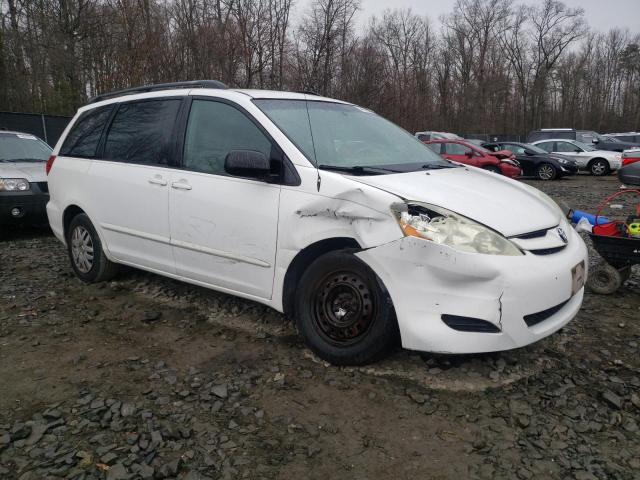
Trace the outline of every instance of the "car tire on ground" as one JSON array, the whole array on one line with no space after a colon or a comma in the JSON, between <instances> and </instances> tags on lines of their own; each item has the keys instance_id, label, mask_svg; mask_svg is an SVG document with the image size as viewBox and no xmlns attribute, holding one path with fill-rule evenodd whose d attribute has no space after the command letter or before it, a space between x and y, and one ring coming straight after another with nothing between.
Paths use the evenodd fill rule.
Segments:
<instances>
[{"instance_id":1,"label":"car tire on ground","mask_svg":"<svg viewBox=\"0 0 640 480\"><path fill-rule=\"evenodd\" d=\"M623 276L622 272L607 263L601 263L590 270L587 282L588 287L593 293L605 295L614 293L623 284Z\"/></svg>"},{"instance_id":2,"label":"car tire on ground","mask_svg":"<svg viewBox=\"0 0 640 480\"><path fill-rule=\"evenodd\" d=\"M536 171L536 176L539 180L546 181L555 180L558 176L558 170L552 165L548 163L542 163L537 166Z\"/></svg>"},{"instance_id":3,"label":"car tire on ground","mask_svg":"<svg viewBox=\"0 0 640 480\"><path fill-rule=\"evenodd\" d=\"M589 166L589 170L592 175L597 176L603 176L608 175L610 171L610 167L608 162L604 159L595 159L590 162Z\"/></svg>"},{"instance_id":4,"label":"car tire on ground","mask_svg":"<svg viewBox=\"0 0 640 480\"><path fill-rule=\"evenodd\" d=\"M72 268L79 279L86 283L94 283L109 280L115 276L118 270L118 265L112 262L105 256L100 239L93 225L86 214L82 213L77 215L71 220L67 233L67 248Z\"/></svg>"},{"instance_id":5,"label":"car tire on ground","mask_svg":"<svg viewBox=\"0 0 640 480\"><path fill-rule=\"evenodd\" d=\"M492 173L501 174L501 172L499 168L495 166L489 165L487 166L482 167L484 170L492 172Z\"/></svg>"},{"instance_id":6,"label":"car tire on ground","mask_svg":"<svg viewBox=\"0 0 640 480\"><path fill-rule=\"evenodd\" d=\"M621 284L623 284L630 278L631 274L631 267L629 266L619 270L619 272L621 276Z\"/></svg>"},{"instance_id":7,"label":"car tire on ground","mask_svg":"<svg viewBox=\"0 0 640 480\"><path fill-rule=\"evenodd\" d=\"M333 251L318 257L307 269L302 276L296 292L295 307L295 317L298 330L311 350L324 360L336 365L363 365L377 360L386 354L397 341L399 335L395 313L391 299L380 280L370 268L352 253L347 251Z\"/></svg>"}]
</instances>

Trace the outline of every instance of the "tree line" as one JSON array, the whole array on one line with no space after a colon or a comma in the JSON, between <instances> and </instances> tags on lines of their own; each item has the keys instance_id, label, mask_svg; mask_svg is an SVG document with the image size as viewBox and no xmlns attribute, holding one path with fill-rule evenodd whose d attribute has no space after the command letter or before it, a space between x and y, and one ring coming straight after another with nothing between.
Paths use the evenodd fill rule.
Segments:
<instances>
[{"instance_id":1,"label":"tree line","mask_svg":"<svg viewBox=\"0 0 640 480\"><path fill-rule=\"evenodd\" d=\"M439 130L459 132L520 134L539 127L571 127L610 131L640 130L640 33L614 28L605 33L589 29L581 8L569 8L559 0L544 0L521 4L511 0L458 0L451 12L436 21L406 9L390 9L357 25L358 16L363 14L359 0L315 0L296 6L292 0L0 0L0 110L70 115L92 95L135 85L193 79L218 79L233 87L311 91L366 106L409 130Z\"/></svg>"}]
</instances>

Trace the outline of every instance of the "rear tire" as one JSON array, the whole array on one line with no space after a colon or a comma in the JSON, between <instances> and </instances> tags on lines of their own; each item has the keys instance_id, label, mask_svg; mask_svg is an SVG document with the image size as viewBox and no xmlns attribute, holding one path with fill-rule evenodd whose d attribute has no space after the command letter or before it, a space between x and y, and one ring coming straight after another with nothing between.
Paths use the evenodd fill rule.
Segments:
<instances>
[{"instance_id":1,"label":"rear tire","mask_svg":"<svg viewBox=\"0 0 640 480\"><path fill-rule=\"evenodd\" d=\"M398 337L398 328L392 302L386 290L374 272L363 262L350 252L344 251L335 251L319 256L305 271L296 290L295 311L296 324L299 332L311 350L321 358L335 365L362 365L381 359L396 342Z\"/></svg>"},{"instance_id":2,"label":"rear tire","mask_svg":"<svg viewBox=\"0 0 640 480\"><path fill-rule=\"evenodd\" d=\"M616 292L623 282L623 277L620 271L607 263L603 263L596 266L589 272L589 276L587 281L587 285L592 292L597 294L606 295Z\"/></svg>"},{"instance_id":3,"label":"rear tire","mask_svg":"<svg viewBox=\"0 0 640 480\"><path fill-rule=\"evenodd\" d=\"M79 279L86 283L95 283L110 280L117 274L118 269L118 265L110 261L104 253L100 239L93 225L86 214L82 213L77 215L71 220L67 233L67 248L72 268Z\"/></svg>"},{"instance_id":4,"label":"rear tire","mask_svg":"<svg viewBox=\"0 0 640 480\"><path fill-rule=\"evenodd\" d=\"M490 172L498 174L501 174L501 172L499 168L494 166L488 165L490 166L485 166L481 168L483 169Z\"/></svg>"},{"instance_id":5,"label":"rear tire","mask_svg":"<svg viewBox=\"0 0 640 480\"><path fill-rule=\"evenodd\" d=\"M606 160L602 159L594 159L589 165L589 170L592 175L597 176L604 176L610 174L610 169L609 164Z\"/></svg>"},{"instance_id":6,"label":"rear tire","mask_svg":"<svg viewBox=\"0 0 640 480\"><path fill-rule=\"evenodd\" d=\"M556 179L558 176L558 172L556 168L552 165L548 163L541 163L536 169L536 176L539 180L546 181L550 181Z\"/></svg>"}]
</instances>

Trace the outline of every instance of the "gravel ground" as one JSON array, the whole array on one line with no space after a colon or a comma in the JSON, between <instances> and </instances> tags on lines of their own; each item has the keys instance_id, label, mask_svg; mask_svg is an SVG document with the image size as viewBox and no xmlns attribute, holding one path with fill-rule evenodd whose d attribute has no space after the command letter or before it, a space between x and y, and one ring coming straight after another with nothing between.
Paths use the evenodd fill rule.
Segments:
<instances>
[{"instance_id":1,"label":"gravel ground","mask_svg":"<svg viewBox=\"0 0 640 480\"><path fill-rule=\"evenodd\" d=\"M583 308L575 320L558 333L534 345L514 351L485 355L459 356L420 355L400 349L380 363L363 368L337 368L319 361L301 344L291 323L275 312L257 304L138 271L126 270L113 282L85 287L73 276L64 249L47 231L21 230L0 241L0 479L127 479L131 478L228 479L245 478L284 479L515 478L640 479L640 276L637 269L616 296L586 295ZM581 176L548 184L530 183L577 208L592 210L605 195L618 189L617 179Z\"/></svg>"}]
</instances>

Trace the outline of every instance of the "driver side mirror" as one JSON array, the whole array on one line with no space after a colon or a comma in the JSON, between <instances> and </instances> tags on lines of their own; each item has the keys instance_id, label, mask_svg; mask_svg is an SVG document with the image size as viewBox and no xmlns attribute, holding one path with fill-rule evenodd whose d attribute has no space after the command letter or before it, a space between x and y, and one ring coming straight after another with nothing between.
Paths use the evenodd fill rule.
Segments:
<instances>
[{"instance_id":1,"label":"driver side mirror","mask_svg":"<svg viewBox=\"0 0 640 480\"><path fill-rule=\"evenodd\" d=\"M596 144L599 143L599 139L597 138L593 138L592 141L592 143Z\"/></svg>"},{"instance_id":2,"label":"driver side mirror","mask_svg":"<svg viewBox=\"0 0 640 480\"><path fill-rule=\"evenodd\" d=\"M272 173L270 160L261 152L249 150L232 150L226 155L224 164L225 172L230 175L255 179L260 180L268 180Z\"/></svg>"}]
</instances>

